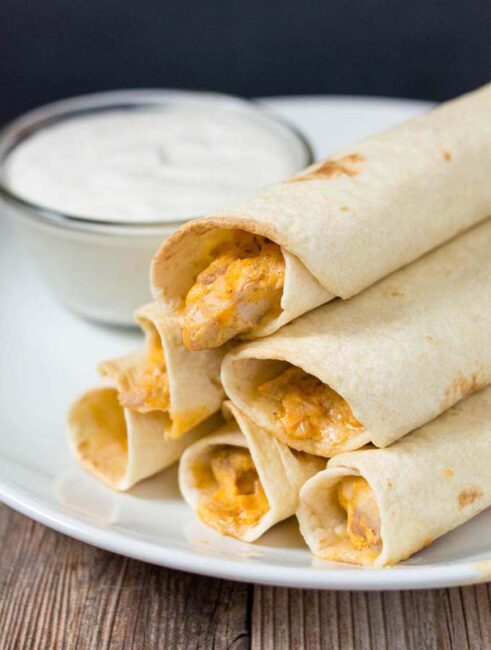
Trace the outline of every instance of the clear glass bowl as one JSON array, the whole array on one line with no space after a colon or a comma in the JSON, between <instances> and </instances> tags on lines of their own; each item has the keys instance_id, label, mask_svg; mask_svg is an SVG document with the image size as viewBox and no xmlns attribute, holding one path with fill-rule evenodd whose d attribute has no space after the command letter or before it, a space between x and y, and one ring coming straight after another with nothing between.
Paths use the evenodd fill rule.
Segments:
<instances>
[{"instance_id":1,"label":"clear glass bowl","mask_svg":"<svg viewBox=\"0 0 491 650\"><path fill-rule=\"evenodd\" d=\"M198 108L212 106L218 110L238 112L265 126L288 144L292 155L292 174L312 162L312 151L304 137L281 119L272 116L253 102L217 94L168 90L125 90L82 96L49 104L25 114L9 124L0 133L0 206L13 217L18 230L46 280L57 297L76 313L93 320L115 325L133 325L133 311L150 298L149 279L149 262L163 239L176 230L184 221L130 224L82 218L43 207L29 202L18 196L9 189L5 179L5 161L16 146L39 130L62 121L109 110L138 110L146 107L165 106L178 104Z\"/></svg>"}]
</instances>

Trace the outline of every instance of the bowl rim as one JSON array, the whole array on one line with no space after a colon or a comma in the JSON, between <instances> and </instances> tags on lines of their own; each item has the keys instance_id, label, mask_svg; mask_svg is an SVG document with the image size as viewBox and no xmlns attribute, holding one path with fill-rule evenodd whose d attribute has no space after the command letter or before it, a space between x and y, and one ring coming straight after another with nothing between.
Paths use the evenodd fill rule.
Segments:
<instances>
[{"instance_id":1,"label":"bowl rim","mask_svg":"<svg viewBox=\"0 0 491 650\"><path fill-rule=\"evenodd\" d=\"M253 99L246 99L216 92L159 88L130 88L79 95L41 105L20 115L0 128L0 199L11 207L19 209L23 216L58 227L92 232L116 234L162 234L202 215L169 221L133 222L85 218L38 204L22 197L8 187L4 173L5 162L14 149L22 142L42 129L78 116L125 108L136 108L156 106L170 102L179 105L210 105L248 116L298 147L304 154L306 166L312 163L314 158L312 146L305 135L281 116L275 114Z\"/></svg>"}]
</instances>

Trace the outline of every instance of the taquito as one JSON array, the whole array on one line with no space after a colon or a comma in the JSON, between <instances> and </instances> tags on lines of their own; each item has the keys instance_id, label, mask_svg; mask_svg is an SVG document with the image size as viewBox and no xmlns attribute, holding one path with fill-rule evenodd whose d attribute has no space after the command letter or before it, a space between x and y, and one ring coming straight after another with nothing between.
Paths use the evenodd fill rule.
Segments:
<instances>
[{"instance_id":1,"label":"taquito","mask_svg":"<svg viewBox=\"0 0 491 650\"><path fill-rule=\"evenodd\" d=\"M214 528L222 534L231 536L246 542L254 541L275 524L293 515L297 507L300 488L308 478L325 467L326 461L306 454L293 451L264 432L234 406L227 403L225 410L230 420L219 431L196 442L183 453L179 466L179 485L184 498L204 524Z\"/></svg>"},{"instance_id":2,"label":"taquito","mask_svg":"<svg viewBox=\"0 0 491 650\"><path fill-rule=\"evenodd\" d=\"M491 219L483 223L385 279L348 301L337 300L301 317L270 337L238 346L225 357L222 368L222 381L228 397L261 427L293 448L328 457L372 443L378 447L386 447L402 436L431 420L461 399L491 382Z\"/></svg>"},{"instance_id":3,"label":"taquito","mask_svg":"<svg viewBox=\"0 0 491 650\"><path fill-rule=\"evenodd\" d=\"M142 349L118 359L100 363L98 368L101 375L108 380L109 385L117 387L122 406L141 413L156 411L162 412L166 438L177 438L220 409L224 396L219 377L220 367L224 349L190 353L182 343L179 327L175 319L166 314L156 302L140 307L134 316L145 333L145 343Z\"/></svg>"},{"instance_id":4,"label":"taquito","mask_svg":"<svg viewBox=\"0 0 491 650\"><path fill-rule=\"evenodd\" d=\"M163 243L153 260L151 274L153 294L171 312L178 315L185 345L193 351L217 347L235 336L254 338L272 333L288 322L335 297L348 298L491 215L491 84L395 127L342 150L328 159L309 167L291 180L265 189L252 199L235 207L185 225Z\"/></svg>"},{"instance_id":5,"label":"taquito","mask_svg":"<svg viewBox=\"0 0 491 650\"><path fill-rule=\"evenodd\" d=\"M81 466L114 490L126 491L140 481L153 475L176 462L186 448L218 425L219 418L212 417L177 439L172 439L165 436L167 424L165 414L160 411L142 413L122 407L119 401L117 389L106 386L92 389L80 396L71 406L68 414L67 431L69 445Z\"/></svg>"},{"instance_id":6,"label":"taquito","mask_svg":"<svg viewBox=\"0 0 491 650\"><path fill-rule=\"evenodd\" d=\"M297 514L301 532L312 552L323 559L382 567L397 563L409 557L442 535L469 520L491 504L491 388L487 388L455 406L436 419L385 449L365 449L340 455L330 460L326 468L308 481L302 488Z\"/></svg>"}]
</instances>

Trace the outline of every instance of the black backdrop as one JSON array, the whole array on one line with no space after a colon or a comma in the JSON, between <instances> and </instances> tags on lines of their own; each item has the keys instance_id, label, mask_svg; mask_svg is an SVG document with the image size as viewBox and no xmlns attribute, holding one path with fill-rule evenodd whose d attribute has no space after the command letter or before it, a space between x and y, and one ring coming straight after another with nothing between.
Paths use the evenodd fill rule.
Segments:
<instances>
[{"instance_id":1,"label":"black backdrop","mask_svg":"<svg viewBox=\"0 0 491 650\"><path fill-rule=\"evenodd\" d=\"M35 105L70 95L120 87L176 87L215 90L249 96L260 95L322 93L384 95L442 100L479 85L491 78L491 0L240 0L158 0L0 0L0 123Z\"/></svg>"}]
</instances>

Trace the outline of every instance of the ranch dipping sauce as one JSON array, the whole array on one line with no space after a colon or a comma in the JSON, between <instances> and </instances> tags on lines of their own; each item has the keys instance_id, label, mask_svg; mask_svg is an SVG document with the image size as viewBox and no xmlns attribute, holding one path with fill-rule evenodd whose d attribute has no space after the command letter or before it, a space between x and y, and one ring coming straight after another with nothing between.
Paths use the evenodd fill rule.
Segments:
<instances>
[{"instance_id":1,"label":"ranch dipping sauce","mask_svg":"<svg viewBox=\"0 0 491 650\"><path fill-rule=\"evenodd\" d=\"M312 161L312 151L301 135L258 104L225 95L167 89L128 89L73 97L42 106L26 113L4 127L0 133L0 210L12 218L17 231L53 294L74 312L86 318L111 325L134 326L134 309L152 299L149 282L149 270L152 258L164 239L174 233L182 222L222 209L251 196L262 187L292 176Z\"/></svg>"},{"instance_id":2,"label":"ranch dipping sauce","mask_svg":"<svg viewBox=\"0 0 491 650\"><path fill-rule=\"evenodd\" d=\"M11 191L29 202L77 217L106 221L134 223L175 221L199 216L248 197L261 187L280 181L298 171L298 162L289 142L267 126L245 114L208 107L193 108L176 105L167 107L146 107L132 110L110 109L100 113L75 116L39 130L16 146L5 161L5 180Z\"/></svg>"}]
</instances>

